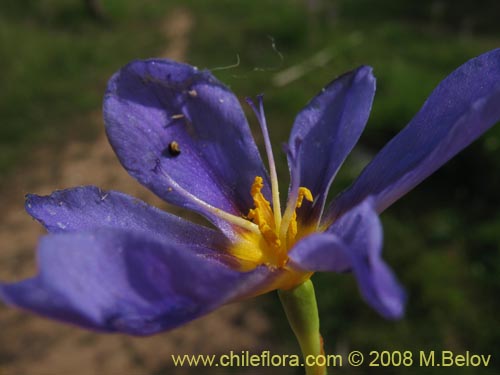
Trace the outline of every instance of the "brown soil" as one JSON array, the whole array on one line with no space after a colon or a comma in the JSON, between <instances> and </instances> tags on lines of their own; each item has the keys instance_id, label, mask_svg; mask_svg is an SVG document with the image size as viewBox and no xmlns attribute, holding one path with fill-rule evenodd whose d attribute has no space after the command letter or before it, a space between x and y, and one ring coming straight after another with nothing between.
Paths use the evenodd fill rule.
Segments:
<instances>
[{"instance_id":1,"label":"brown soil","mask_svg":"<svg viewBox=\"0 0 500 375\"><path fill-rule=\"evenodd\" d=\"M269 320L257 307L259 301L249 301L224 307L208 316L168 333L146 338L136 338L119 335L109 335L97 334L66 325L53 322L0 304L0 375L63 374L101 374L214 373L206 369L172 368L170 354L195 354L239 352L243 350L254 352L271 349L265 340L270 328ZM52 190L81 185L96 185L106 189L120 190L165 209L165 204L129 176L119 164L107 141L103 129L99 130L100 136L92 142L69 141L61 150L40 149L34 152L33 160L22 168L0 194L2 213L0 217L0 280L18 280L33 274L37 271L34 258L37 240L44 232L41 226L26 214L23 206L25 193L49 194ZM193 23L191 15L185 9L178 9L170 14L165 23L164 31L169 44L162 56L182 60L188 46L188 35ZM102 129L101 112L94 112L81 119L91 125ZM231 373L243 373L236 368Z\"/></svg>"}]
</instances>

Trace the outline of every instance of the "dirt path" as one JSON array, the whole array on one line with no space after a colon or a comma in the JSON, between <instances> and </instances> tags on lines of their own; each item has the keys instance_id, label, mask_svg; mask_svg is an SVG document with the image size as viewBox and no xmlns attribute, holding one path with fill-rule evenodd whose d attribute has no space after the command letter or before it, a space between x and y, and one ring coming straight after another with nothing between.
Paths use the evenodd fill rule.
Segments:
<instances>
[{"instance_id":1,"label":"dirt path","mask_svg":"<svg viewBox=\"0 0 500 375\"><path fill-rule=\"evenodd\" d=\"M257 308L258 304L251 301L225 307L206 317L167 334L140 339L117 335L100 335L39 318L33 315L0 305L0 375L63 374L85 375L92 374L107 375L122 374L193 373L193 369L168 369L171 365L170 354L226 353L233 351L249 350L255 352L269 348L264 338L269 331L269 322ZM39 150L34 153L32 163L20 170L0 196L2 211L0 218L0 280L16 280L34 274L36 270L34 259L37 240L45 231L24 212L23 203L25 193L49 194L52 190L81 185L96 185L106 189L120 190L160 207L166 208L165 204L132 179L119 164L104 135L100 111L88 115L83 121L99 129L100 136L93 142L77 142L71 143L56 151ZM185 9L178 9L170 13L164 24L164 30L168 46L161 56L182 60L188 47L189 35L193 22L191 15Z\"/></svg>"}]
</instances>

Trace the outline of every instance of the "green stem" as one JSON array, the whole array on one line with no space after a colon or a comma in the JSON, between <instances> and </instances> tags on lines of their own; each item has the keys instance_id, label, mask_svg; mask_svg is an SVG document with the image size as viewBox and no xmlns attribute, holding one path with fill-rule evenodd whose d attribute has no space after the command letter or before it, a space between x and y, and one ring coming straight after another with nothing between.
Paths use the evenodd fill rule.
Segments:
<instances>
[{"instance_id":1,"label":"green stem","mask_svg":"<svg viewBox=\"0 0 500 375\"><path fill-rule=\"evenodd\" d=\"M324 355L322 339L319 330L319 319L316 299L314 291L314 287L311 280L307 281L292 289L288 290L279 290L278 293L290 325L298 340L304 359L304 363L306 367L306 375L326 375L326 366L307 366L307 359L309 355L309 362L313 364L318 356Z\"/></svg>"}]
</instances>

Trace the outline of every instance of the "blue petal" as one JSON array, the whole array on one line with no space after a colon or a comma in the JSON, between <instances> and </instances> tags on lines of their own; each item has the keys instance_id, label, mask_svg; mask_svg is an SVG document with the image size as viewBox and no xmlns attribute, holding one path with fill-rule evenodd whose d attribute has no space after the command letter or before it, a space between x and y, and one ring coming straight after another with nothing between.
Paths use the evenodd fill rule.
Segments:
<instances>
[{"instance_id":1,"label":"blue petal","mask_svg":"<svg viewBox=\"0 0 500 375\"><path fill-rule=\"evenodd\" d=\"M205 314L224 304L254 294L270 275L265 266L246 273L236 271L205 252L200 254L197 247L161 242L145 238L134 233L109 229L87 233L65 233L49 235L42 239L38 252L40 273L36 277L13 284L0 284L0 295L7 303L36 312L44 316L96 330L108 332L121 332L136 335L149 335L176 327Z\"/></svg>"},{"instance_id":2,"label":"blue petal","mask_svg":"<svg viewBox=\"0 0 500 375\"><path fill-rule=\"evenodd\" d=\"M161 241L194 244L214 249L221 248L225 242L225 238L220 232L195 224L173 215L160 210L125 194L113 191L104 191L94 186L87 186L57 191L48 196L27 195L25 205L28 213L43 224L49 232L87 231L99 228L112 228L138 232L150 238L156 238Z\"/></svg>"},{"instance_id":3,"label":"blue petal","mask_svg":"<svg viewBox=\"0 0 500 375\"><path fill-rule=\"evenodd\" d=\"M289 255L291 261L289 266L305 271L320 271L343 272L352 270L356 276L361 293L366 301L383 316L391 319L401 317L404 312L405 294L390 269L381 258L382 242L382 228L377 214L374 210L372 201L368 199L341 217L324 233L312 235L303 239L292 250Z\"/></svg>"},{"instance_id":4,"label":"blue petal","mask_svg":"<svg viewBox=\"0 0 500 375\"><path fill-rule=\"evenodd\" d=\"M207 71L199 71L193 67L167 60L132 61L110 79L104 101L104 115L108 137L121 162L129 173L167 202L202 213L225 230L226 224L199 205L197 199L235 215L246 215L252 206L250 189L256 175L268 178L239 102L232 92L218 81Z\"/></svg>"},{"instance_id":5,"label":"blue petal","mask_svg":"<svg viewBox=\"0 0 500 375\"><path fill-rule=\"evenodd\" d=\"M335 200L329 210L327 222L342 214L369 196L373 196L376 210L381 212L435 171L460 151L500 120L500 48L482 55L467 62L442 81L427 100L419 112L408 125L380 151L349 189L348 189Z\"/></svg>"},{"instance_id":6,"label":"blue petal","mask_svg":"<svg viewBox=\"0 0 500 375\"><path fill-rule=\"evenodd\" d=\"M300 212L301 217L305 219L311 215L317 219L321 214L329 187L341 165L360 137L369 116L375 91L375 80L370 67L362 66L354 71L344 74L329 85L297 115L288 144L288 162L295 185L307 187L312 193L315 200L313 206L305 205Z\"/></svg>"}]
</instances>

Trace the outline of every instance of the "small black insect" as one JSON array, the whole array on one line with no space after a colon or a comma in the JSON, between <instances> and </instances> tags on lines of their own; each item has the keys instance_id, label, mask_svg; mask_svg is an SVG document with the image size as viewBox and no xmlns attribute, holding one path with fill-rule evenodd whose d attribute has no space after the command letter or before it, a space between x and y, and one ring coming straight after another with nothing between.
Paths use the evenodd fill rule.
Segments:
<instances>
[{"instance_id":1,"label":"small black insect","mask_svg":"<svg viewBox=\"0 0 500 375\"><path fill-rule=\"evenodd\" d=\"M168 151L170 155L175 157L179 155L180 155L181 151L179 145L176 141L173 141L169 143L168 147Z\"/></svg>"}]
</instances>

